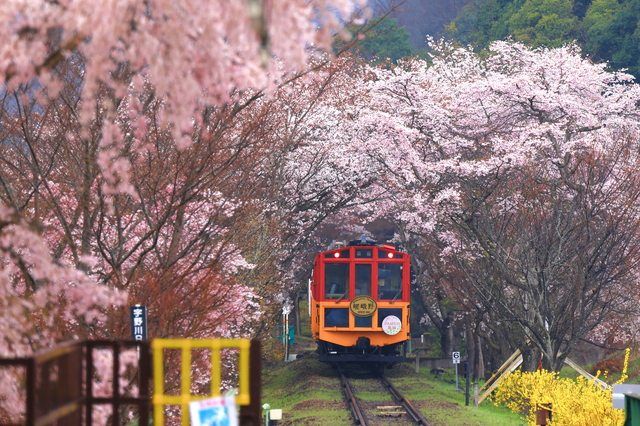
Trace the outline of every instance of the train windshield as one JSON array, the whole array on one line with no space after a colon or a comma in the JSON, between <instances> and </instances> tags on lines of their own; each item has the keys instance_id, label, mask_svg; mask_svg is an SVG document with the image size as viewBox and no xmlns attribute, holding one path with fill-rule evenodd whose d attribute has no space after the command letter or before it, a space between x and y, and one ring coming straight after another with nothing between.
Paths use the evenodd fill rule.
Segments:
<instances>
[{"instance_id":1,"label":"train windshield","mask_svg":"<svg viewBox=\"0 0 640 426\"><path fill-rule=\"evenodd\" d=\"M355 295L358 296L364 295L369 296L371 295L371 274L372 264L356 264L355 274Z\"/></svg>"},{"instance_id":2,"label":"train windshield","mask_svg":"<svg viewBox=\"0 0 640 426\"><path fill-rule=\"evenodd\" d=\"M378 263L378 300L393 300L402 299L402 265L398 264L382 263Z\"/></svg>"},{"instance_id":3,"label":"train windshield","mask_svg":"<svg viewBox=\"0 0 640 426\"><path fill-rule=\"evenodd\" d=\"M324 265L325 269L325 298L330 299L348 298L348 294L349 288L348 284L349 280L349 263L327 263Z\"/></svg>"}]
</instances>

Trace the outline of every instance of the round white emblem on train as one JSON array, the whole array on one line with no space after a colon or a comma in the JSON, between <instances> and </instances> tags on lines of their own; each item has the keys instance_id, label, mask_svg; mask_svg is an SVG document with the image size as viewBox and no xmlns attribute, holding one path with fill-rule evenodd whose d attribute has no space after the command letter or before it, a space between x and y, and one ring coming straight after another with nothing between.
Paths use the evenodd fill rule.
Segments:
<instances>
[{"instance_id":1,"label":"round white emblem on train","mask_svg":"<svg viewBox=\"0 0 640 426\"><path fill-rule=\"evenodd\" d=\"M401 329L401 321L397 316L389 315L383 319L382 324L382 328L385 334L392 336L398 334Z\"/></svg>"}]
</instances>

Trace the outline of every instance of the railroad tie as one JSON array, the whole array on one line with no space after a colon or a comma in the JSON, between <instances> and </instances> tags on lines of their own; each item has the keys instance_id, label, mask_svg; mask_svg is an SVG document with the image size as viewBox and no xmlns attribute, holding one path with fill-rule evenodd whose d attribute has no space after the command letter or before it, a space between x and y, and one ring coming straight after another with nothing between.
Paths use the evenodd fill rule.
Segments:
<instances>
[{"instance_id":1,"label":"railroad tie","mask_svg":"<svg viewBox=\"0 0 640 426\"><path fill-rule=\"evenodd\" d=\"M406 414L406 412L402 406L396 405L392 405L388 406L376 406L377 413L376 411L376 416L383 417L400 417Z\"/></svg>"}]
</instances>

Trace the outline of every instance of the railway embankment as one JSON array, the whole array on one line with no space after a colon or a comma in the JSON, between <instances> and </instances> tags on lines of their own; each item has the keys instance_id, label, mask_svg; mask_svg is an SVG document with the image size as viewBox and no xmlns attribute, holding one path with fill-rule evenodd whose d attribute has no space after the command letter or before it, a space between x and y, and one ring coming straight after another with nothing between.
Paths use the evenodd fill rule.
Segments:
<instances>
[{"instance_id":1,"label":"railway embankment","mask_svg":"<svg viewBox=\"0 0 640 426\"><path fill-rule=\"evenodd\" d=\"M289 363L266 366L263 377L263 401L269 403L272 408L283 408L283 421L278 424L291 425L352 425L353 421L341 390L339 377L331 366L319 362L315 354L306 353L304 357ZM419 409L431 425L515 425L524 424L524 419L505 408L494 406L490 401L477 408L464 406L464 394L455 390L453 376L448 372L441 377L435 377L426 366L416 373L412 364L401 364L385 371L385 375L392 384ZM401 417L397 419L376 408L393 404L387 392L380 386L368 386L369 381L355 377L352 380L356 393L375 424L404 424Z\"/></svg>"}]
</instances>

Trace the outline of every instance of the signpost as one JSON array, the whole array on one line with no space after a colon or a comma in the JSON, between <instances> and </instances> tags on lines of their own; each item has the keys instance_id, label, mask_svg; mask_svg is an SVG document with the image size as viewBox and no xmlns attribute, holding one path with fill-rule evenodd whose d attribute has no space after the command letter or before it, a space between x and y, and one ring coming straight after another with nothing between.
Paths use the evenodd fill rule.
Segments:
<instances>
[{"instance_id":1,"label":"signpost","mask_svg":"<svg viewBox=\"0 0 640 426\"><path fill-rule=\"evenodd\" d=\"M289 315L292 309L291 305L288 302L283 305L282 312L283 324L282 337L283 335L284 352L284 360L285 362L289 361L289 351L290 347L289 343Z\"/></svg>"},{"instance_id":2,"label":"signpost","mask_svg":"<svg viewBox=\"0 0 640 426\"><path fill-rule=\"evenodd\" d=\"M458 368L458 366L459 362L460 364L460 352L452 352L452 363L453 363L455 367L456 383L456 390L459 390Z\"/></svg>"},{"instance_id":3,"label":"signpost","mask_svg":"<svg viewBox=\"0 0 640 426\"><path fill-rule=\"evenodd\" d=\"M132 335L132 339L138 341L146 341L148 337L147 330L147 307L139 304L130 307L131 331Z\"/></svg>"}]
</instances>

